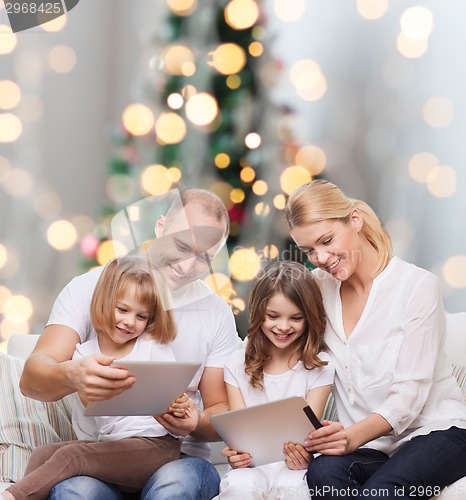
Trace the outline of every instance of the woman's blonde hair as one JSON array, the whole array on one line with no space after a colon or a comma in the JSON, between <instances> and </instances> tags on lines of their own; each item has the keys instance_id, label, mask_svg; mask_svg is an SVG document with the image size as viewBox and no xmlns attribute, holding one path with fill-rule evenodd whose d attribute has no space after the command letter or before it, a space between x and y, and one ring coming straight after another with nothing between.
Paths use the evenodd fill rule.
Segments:
<instances>
[{"instance_id":1,"label":"woman's blonde hair","mask_svg":"<svg viewBox=\"0 0 466 500\"><path fill-rule=\"evenodd\" d=\"M136 299L147 308L150 313L145 331L161 343L165 344L173 340L176 336L176 327L171 312L164 309L162 297L147 261L139 257L127 256L111 261L106 265L97 283L92 297L90 311L91 321L98 334L104 333L114 328L115 322L115 309L118 299L122 296L129 285L134 284L136 291Z\"/></svg>"},{"instance_id":2,"label":"woman's blonde hair","mask_svg":"<svg viewBox=\"0 0 466 500\"><path fill-rule=\"evenodd\" d=\"M254 282L249 298L249 326L245 356L245 372L249 376L251 384L255 389L263 390L263 376L265 364L271 359L270 348L271 343L262 332L262 324L265 318L265 312L269 299L275 295L281 293L293 303L303 314L305 321L305 330L297 341L296 351L305 368L310 369L328 364L318 358L318 353L324 349L324 335L327 319L320 290L311 272L302 264L295 262L274 262L265 268Z\"/></svg>"},{"instance_id":3,"label":"woman's blonde hair","mask_svg":"<svg viewBox=\"0 0 466 500\"><path fill-rule=\"evenodd\" d=\"M321 179L316 179L297 188L290 194L284 213L290 231L294 227L307 225L326 220L338 220L346 224L349 223L352 210L356 208L363 218L362 233L379 255L377 274L385 268L391 256L391 240L378 217L368 204L360 200L349 199L344 194L335 184Z\"/></svg>"}]
</instances>

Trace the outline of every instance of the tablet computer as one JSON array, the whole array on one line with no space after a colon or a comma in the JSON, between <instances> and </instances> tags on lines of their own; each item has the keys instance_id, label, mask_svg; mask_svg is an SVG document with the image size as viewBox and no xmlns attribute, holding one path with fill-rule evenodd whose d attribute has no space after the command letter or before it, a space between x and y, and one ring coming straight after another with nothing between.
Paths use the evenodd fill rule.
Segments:
<instances>
[{"instance_id":1,"label":"tablet computer","mask_svg":"<svg viewBox=\"0 0 466 500\"><path fill-rule=\"evenodd\" d=\"M252 465L256 466L284 460L283 449L284 444L288 442L303 444L309 433L322 425L304 398L300 397L292 397L281 400L243 408L211 416L211 423L228 447L239 452L248 452L252 458Z\"/></svg>"},{"instance_id":2,"label":"tablet computer","mask_svg":"<svg viewBox=\"0 0 466 500\"><path fill-rule=\"evenodd\" d=\"M115 397L107 400L90 402L83 413L87 416L154 416L163 414L172 402L184 393L201 365L198 363L138 361L133 360L123 361L116 360L111 367L124 367L137 379L132 387Z\"/></svg>"}]
</instances>

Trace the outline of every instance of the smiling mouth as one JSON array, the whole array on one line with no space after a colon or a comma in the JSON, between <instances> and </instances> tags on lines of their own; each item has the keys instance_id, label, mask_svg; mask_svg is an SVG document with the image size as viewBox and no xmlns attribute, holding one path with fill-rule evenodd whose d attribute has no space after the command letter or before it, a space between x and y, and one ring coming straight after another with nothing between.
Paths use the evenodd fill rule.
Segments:
<instances>
[{"instance_id":1,"label":"smiling mouth","mask_svg":"<svg viewBox=\"0 0 466 500\"><path fill-rule=\"evenodd\" d=\"M330 270L330 272L340 263L341 259L340 257L338 260L333 263L329 266L327 268L329 272Z\"/></svg>"},{"instance_id":2,"label":"smiling mouth","mask_svg":"<svg viewBox=\"0 0 466 500\"><path fill-rule=\"evenodd\" d=\"M293 335L293 333L285 334L281 334L274 332L273 331L274 336L278 339L281 340L285 340L287 339Z\"/></svg>"},{"instance_id":3,"label":"smiling mouth","mask_svg":"<svg viewBox=\"0 0 466 500\"><path fill-rule=\"evenodd\" d=\"M126 335L130 335L133 333L125 329L121 328L117 326L116 325L117 330L118 330L122 333Z\"/></svg>"},{"instance_id":4,"label":"smiling mouth","mask_svg":"<svg viewBox=\"0 0 466 500\"><path fill-rule=\"evenodd\" d=\"M168 266L173 276L178 279L186 279L191 277L191 275L187 275L179 273L173 266L169 264Z\"/></svg>"}]
</instances>

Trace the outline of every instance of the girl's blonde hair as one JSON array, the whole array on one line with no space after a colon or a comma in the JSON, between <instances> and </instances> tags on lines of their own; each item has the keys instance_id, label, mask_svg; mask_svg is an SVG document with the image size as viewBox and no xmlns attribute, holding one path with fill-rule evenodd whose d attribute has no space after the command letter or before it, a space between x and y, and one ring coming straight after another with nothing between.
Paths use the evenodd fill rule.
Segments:
<instances>
[{"instance_id":1,"label":"girl's blonde hair","mask_svg":"<svg viewBox=\"0 0 466 500\"><path fill-rule=\"evenodd\" d=\"M140 257L126 256L111 261L106 265L97 283L92 297L90 311L91 321L98 334L104 333L114 328L115 322L115 309L118 299L122 296L129 285L134 284L136 291L136 299L147 308L150 314L145 331L161 343L165 344L173 340L176 336L176 327L171 312L164 309L162 297L148 263Z\"/></svg>"},{"instance_id":2,"label":"girl's blonde hair","mask_svg":"<svg viewBox=\"0 0 466 500\"><path fill-rule=\"evenodd\" d=\"M296 351L305 368L309 369L328 364L318 358L318 353L324 349L324 335L327 319L320 290L311 272L302 264L295 262L274 262L265 268L254 282L249 298L249 322L248 339L245 354L245 372L249 376L251 385L257 389L263 390L263 372L265 364L271 359L270 348L270 342L262 331L262 326L268 301L273 296L280 293L290 300L302 313L305 319L305 330L297 342Z\"/></svg>"},{"instance_id":3,"label":"girl's blonde hair","mask_svg":"<svg viewBox=\"0 0 466 500\"><path fill-rule=\"evenodd\" d=\"M357 208L363 219L362 233L379 255L377 274L386 267L391 256L391 240L378 217L369 205L363 201L350 199L345 196L341 189L332 183L321 179L316 179L297 188L290 195L284 213L290 230L296 226L303 226L326 220L338 220L346 224L349 223L352 210Z\"/></svg>"}]
</instances>

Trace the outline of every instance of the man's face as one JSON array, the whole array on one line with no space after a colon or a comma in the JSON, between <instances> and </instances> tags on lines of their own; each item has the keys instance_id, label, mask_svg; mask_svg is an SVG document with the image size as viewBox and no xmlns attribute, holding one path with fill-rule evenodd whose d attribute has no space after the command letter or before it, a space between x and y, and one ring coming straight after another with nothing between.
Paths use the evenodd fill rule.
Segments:
<instances>
[{"instance_id":1,"label":"man's face","mask_svg":"<svg viewBox=\"0 0 466 500\"><path fill-rule=\"evenodd\" d=\"M149 250L149 256L152 266L157 268L163 279L170 289L177 289L200 277L209 271L210 262L224 243L225 222L218 221L202 212L194 203L186 205L183 209L167 218L162 217L158 220L156 228L157 238Z\"/></svg>"}]
</instances>

